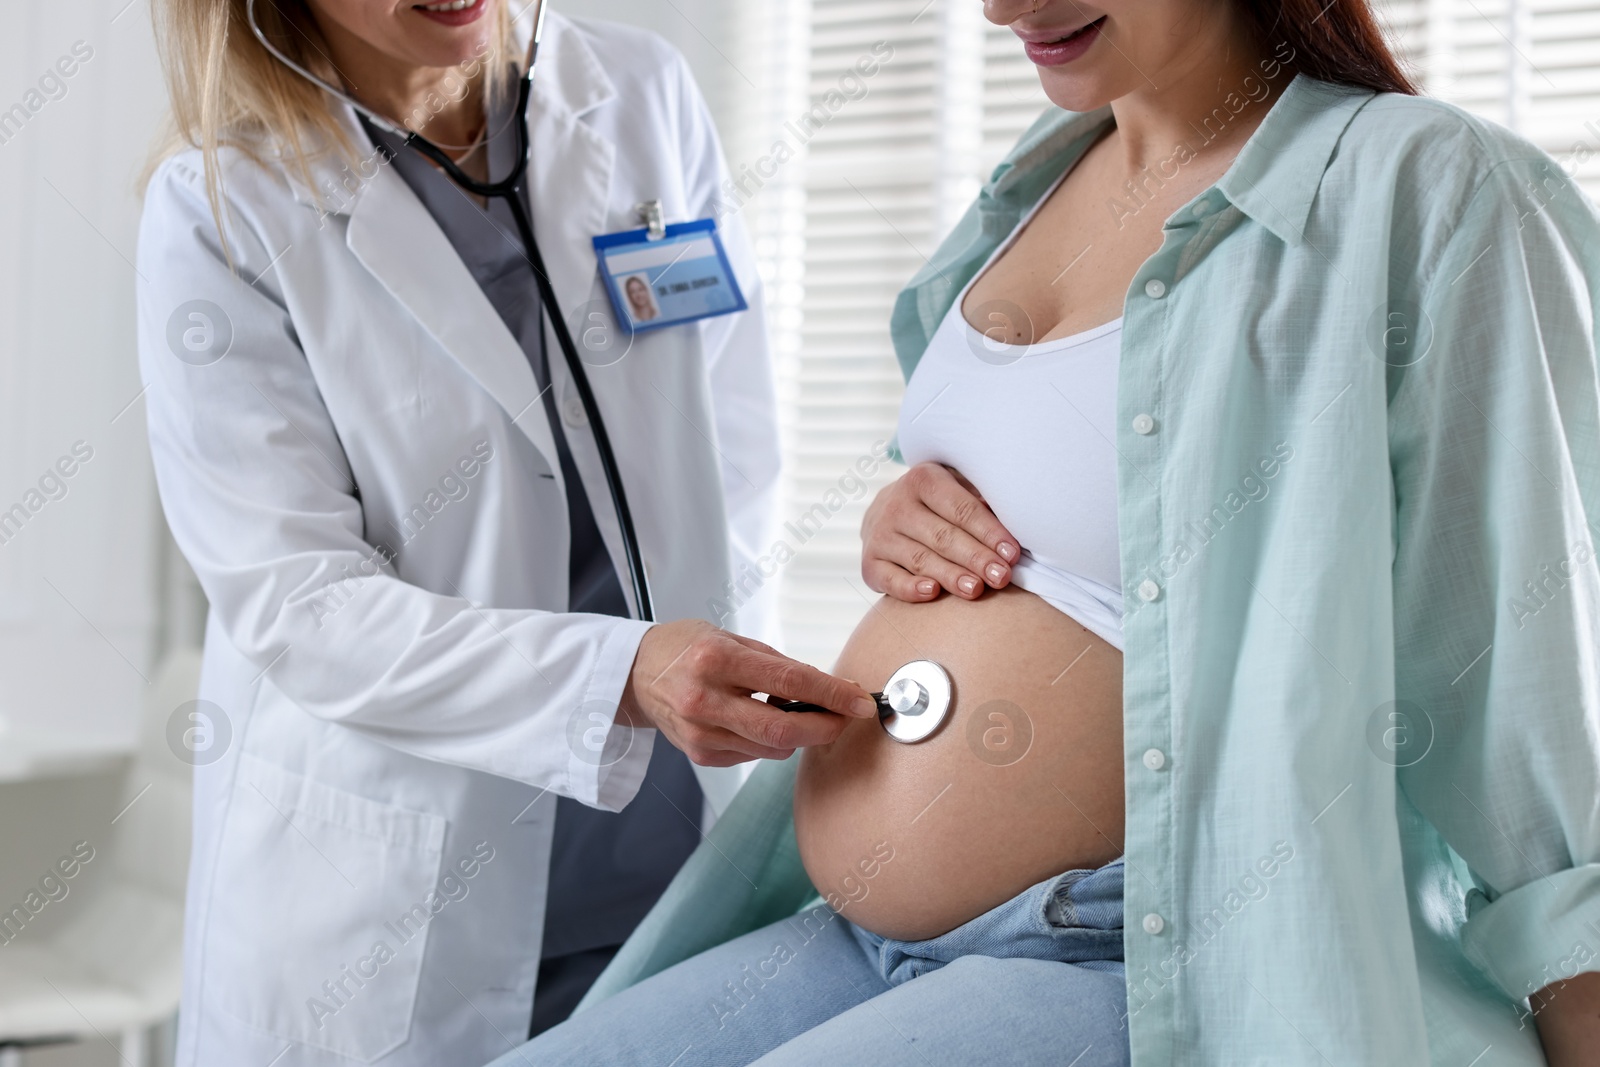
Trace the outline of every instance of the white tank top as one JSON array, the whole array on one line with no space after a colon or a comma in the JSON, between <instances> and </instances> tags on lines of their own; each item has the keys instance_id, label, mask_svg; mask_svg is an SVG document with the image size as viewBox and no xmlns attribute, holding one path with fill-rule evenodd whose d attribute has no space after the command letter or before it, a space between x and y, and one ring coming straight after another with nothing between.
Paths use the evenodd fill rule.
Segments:
<instances>
[{"instance_id":1,"label":"white tank top","mask_svg":"<svg viewBox=\"0 0 1600 1067\"><path fill-rule=\"evenodd\" d=\"M964 288L934 335L908 383L898 422L899 445L907 463L938 462L957 469L977 488L1000 520L1021 543L1023 558L1013 566L1013 584L1036 594L1121 651L1123 604L1117 519L1117 453L1114 447L1121 318L1068 337L1025 346L1004 344L972 327L961 314ZM991 264L1011 243L1010 239L990 257Z\"/></svg>"}]
</instances>

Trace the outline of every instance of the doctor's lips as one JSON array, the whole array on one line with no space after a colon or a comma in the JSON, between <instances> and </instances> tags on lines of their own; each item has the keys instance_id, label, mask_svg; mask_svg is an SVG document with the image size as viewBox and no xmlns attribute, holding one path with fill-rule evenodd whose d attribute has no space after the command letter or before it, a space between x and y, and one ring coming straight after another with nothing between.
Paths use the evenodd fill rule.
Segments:
<instances>
[{"instance_id":1,"label":"doctor's lips","mask_svg":"<svg viewBox=\"0 0 1600 1067\"><path fill-rule=\"evenodd\" d=\"M1106 15L1092 22L1066 34L1056 30L1031 31L1013 27L1015 32L1024 41L1026 54L1031 61L1040 66L1057 66L1066 64L1082 56L1097 40Z\"/></svg>"},{"instance_id":2,"label":"doctor's lips","mask_svg":"<svg viewBox=\"0 0 1600 1067\"><path fill-rule=\"evenodd\" d=\"M451 26L459 26L469 24L475 21L487 11L490 0L445 0L439 3L413 5L412 9L422 15L437 22Z\"/></svg>"}]
</instances>

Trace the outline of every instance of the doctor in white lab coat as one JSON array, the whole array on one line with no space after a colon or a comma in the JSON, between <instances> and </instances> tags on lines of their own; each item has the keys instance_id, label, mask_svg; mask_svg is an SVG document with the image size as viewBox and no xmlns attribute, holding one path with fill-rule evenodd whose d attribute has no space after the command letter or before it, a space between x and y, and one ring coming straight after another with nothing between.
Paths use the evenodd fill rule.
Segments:
<instances>
[{"instance_id":1,"label":"doctor in white lab coat","mask_svg":"<svg viewBox=\"0 0 1600 1067\"><path fill-rule=\"evenodd\" d=\"M168 522L211 603L193 758L197 769L179 1061L180 1065L473 1065L523 1042L535 1003L557 797L615 812L636 801L655 747L672 741L694 760L709 809L726 802L737 763L833 739L849 714L873 714L867 693L711 625L761 627L727 613L734 602L760 603L753 560L764 551L778 467L773 390L758 278L738 217L723 217L720 230L750 310L641 334L588 367L617 454L660 620L655 626L611 615L569 613L569 493L547 411L554 410L611 561L627 572L598 454L558 348L546 371L556 403L547 409L530 360L433 218L393 166L317 155L300 171L290 150L180 149L158 165L148 186L138 254L140 349L153 457ZM711 122L681 58L651 34L550 15L532 93L529 202L561 308L577 332L611 323L590 238L639 226L636 204L658 198L669 222L713 216L726 172ZM196 144L216 143L216 115L257 115L257 147L285 134L262 120L261 91L297 92L371 157L355 112L273 66L241 27L242 0L158 0L178 127ZM492 9L484 20L368 0L259 4L324 32L317 46L370 107L392 106L479 47L505 0L473 0ZM475 121L456 101L424 131L440 144L469 144ZM784 715L750 699L755 691L814 701L844 714ZM234 22L219 41L208 10L227 7ZM208 177L214 181L229 240L219 242ZM226 103L202 115L205 91Z\"/></svg>"}]
</instances>

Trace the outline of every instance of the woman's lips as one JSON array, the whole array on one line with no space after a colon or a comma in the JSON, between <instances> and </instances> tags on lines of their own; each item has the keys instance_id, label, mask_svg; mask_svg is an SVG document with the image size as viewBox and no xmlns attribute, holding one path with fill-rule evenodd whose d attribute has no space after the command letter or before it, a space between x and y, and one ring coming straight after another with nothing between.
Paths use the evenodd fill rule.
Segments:
<instances>
[{"instance_id":1,"label":"woman's lips","mask_svg":"<svg viewBox=\"0 0 1600 1067\"><path fill-rule=\"evenodd\" d=\"M1025 50L1028 58L1038 66L1057 66L1072 62L1084 54L1098 38L1105 15L1063 40L1047 43L1025 42Z\"/></svg>"},{"instance_id":2,"label":"woman's lips","mask_svg":"<svg viewBox=\"0 0 1600 1067\"><path fill-rule=\"evenodd\" d=\"M414 5L412 10L436 22L449 26L460 26L469 24L477 20L487 11L489 0L472 0L467 6L458 8L449 3L426 5Z\"/></svg>"}]
</instances>

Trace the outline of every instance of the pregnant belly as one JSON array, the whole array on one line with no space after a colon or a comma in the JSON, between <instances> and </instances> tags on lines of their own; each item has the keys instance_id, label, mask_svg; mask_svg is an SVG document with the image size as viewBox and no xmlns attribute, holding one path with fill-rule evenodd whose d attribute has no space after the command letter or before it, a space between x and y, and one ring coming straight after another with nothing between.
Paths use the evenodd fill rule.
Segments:
<instances>
[{"instance_id":1,"label":"pregnant belly","mask_svg":"<svg viewBox=\"0 0 1600 1067\"><path fill-rule=\"evenodd\" d=\"M849 639L834 671L877 692L897 668L911 659L933 659L948 670L955 690L951 712L934 736L914 745L895 742L872 720L853 722L833 744L805 749L795 784L794 815L801 858L814 885L852 922L884 936L914 941L943 934L1062 870L1102 866L1122 853L1124 820L1121 701L1122 656L1118 650L1033 594L1010 587L969 602L950 596L915 606L885 598L876 603Z\"/></svg>"}]
</instances>

